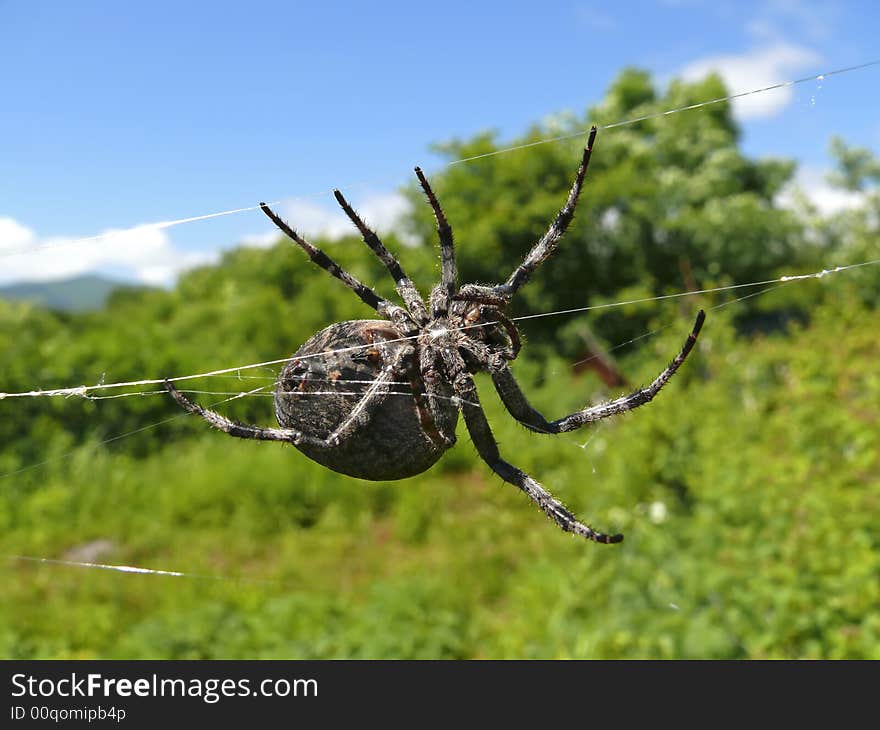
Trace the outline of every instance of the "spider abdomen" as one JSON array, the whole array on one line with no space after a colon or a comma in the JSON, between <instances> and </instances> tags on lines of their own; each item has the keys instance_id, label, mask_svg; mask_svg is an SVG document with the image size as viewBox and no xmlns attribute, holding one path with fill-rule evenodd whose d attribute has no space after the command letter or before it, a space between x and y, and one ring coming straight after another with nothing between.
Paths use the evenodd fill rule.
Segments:
<instances>
[{"instance_id":1,"label":"spider abdomen","mask_svg":"<svg viewBox=\"0 0 880 730\"><path fill-rule=\"evenodd\" d=\"M390 322L377 320L356 320L334 324L317 333L302 345L283 369L275 391L275 414L280 425L325 440L355 418L353 430L346 429L335 445L298 444L297 448L311 459L337 472L369 480L395 480L417 475L432 466L452 444L440 436L426 410L427 401L418 371L418 358L404 351L414 347ZM358 411L362 398L389 366L394 366L387 395L372 400ZM450 399L436 407L444 433L454 433L458 410Z\"/></svg>"}]
</instances>

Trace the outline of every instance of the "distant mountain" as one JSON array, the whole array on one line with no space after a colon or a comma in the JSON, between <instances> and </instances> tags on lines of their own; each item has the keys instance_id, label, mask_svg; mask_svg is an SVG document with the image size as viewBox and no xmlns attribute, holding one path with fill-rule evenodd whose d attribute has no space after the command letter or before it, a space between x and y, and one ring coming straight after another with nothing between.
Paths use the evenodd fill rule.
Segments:
<instances>
[{"instance_id":1,"label":"distant mountain","mask_svg":"<svg viewBox=\"0 0 880 730\"><path fill-rule=\"evenodd\" d=\"M27 300L44 305L52 309L68 311L81 311L99 309L104 305L111 292L120 288L133 288L135 285L95 275L85 275L66 279L47 282L24 282L0 286L0 298L19 300Z\"/></svg>"}]
</instances>

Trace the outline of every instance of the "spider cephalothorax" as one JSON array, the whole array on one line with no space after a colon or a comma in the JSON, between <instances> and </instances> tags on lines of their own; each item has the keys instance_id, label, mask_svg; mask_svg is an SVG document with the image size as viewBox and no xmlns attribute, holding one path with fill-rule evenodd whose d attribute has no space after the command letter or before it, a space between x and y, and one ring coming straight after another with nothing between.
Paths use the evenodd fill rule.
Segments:
<instances>
[{"instance_id":1,"label":"spider cephalothorax","mask_svg":"<svg viewBox=\"0 0 880 730\"><path fill-rule=\"evenodd\" d=\"M504 480L520 488L562 529L601 543L621 542L623 535L606 535L583 524L533 478L502 459L481 405L472 374L488 372L502 401L513 417L536 433L559 434L648 403L675 373L692 349L705 318L702 310L680 353L650 385L618 398L549 422L529 404L507 364L520 353L520 337L514 324L505 314L506 305L542 262L552 255L573 217L596 135L592 128L568 199L547 231L502 285L458 285L452 231L430 186L419 168L415 170L437 222L441 256L441 280L425 303L397 261L338 191L335 198L392 276L404 307L386 300L338 266L330 257L303 239L264 203L261 209L320 266L348 286L383 319L347 321L331 325L306 341L285 365L275 387L275 413L281 428L265 428L236 423L189 400L166 380L167 389L181 406L232 436L291 443L314 460L338 472L370 480L402 479L425 471L454 443L459 411L481 457Z\"/></svg>"}]
</instances>

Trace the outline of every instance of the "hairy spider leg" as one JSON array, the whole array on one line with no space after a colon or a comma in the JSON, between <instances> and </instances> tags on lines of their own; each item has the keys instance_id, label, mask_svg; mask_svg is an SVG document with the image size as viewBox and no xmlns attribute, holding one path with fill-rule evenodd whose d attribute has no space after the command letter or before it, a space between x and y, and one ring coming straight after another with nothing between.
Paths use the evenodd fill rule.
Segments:
<instances>
[{"instance_id":1,"label":"hairy spider leg","mask_svg":"<svg viewBox=\"0 0 880 730\"><path fill-rule=\"evenodd\" d=\"M456 293L457 270L455 256L453 232L438 201L425 176L420 168L416 166L415 171L424 192L432 208L437 225L441 257L441 285L439 290L441 294L435 302L433 296L431 302L432 318L447 317L449 305Z\"/></svg>"},{"instance_id":2,"label":"hairy spider leg","mask_svg":"<svg viewBox=\"0 0 880 730\"><path fill-rule=\"evenodd\" d=\"M453 297L455 301L467 301L480 303L498 307L505 307L509 302L509 297L499 293L497 287L472 284L464 284Z\"/></svg>"},{"instance_id":3,"label":"hairy spider leg","mask_svg":"<svg viewBox=\"0 0 880 730\"><path fill-rule=\"evenodd\" d=\"M306 444L314 447L327 448L335 447L352 432L368 424L373 412L369 406L379 405L387 396L397 377L402 374L401 364L404 358L412 354L414 349L410 347L401 349L393 361L382 370L362 396L344 421L327 438L318 438L294 429L259 427L236 422L214 411L205 408L187 398L168 379L164 383L164 387L184 410L201 417L214 427L232 436L245 439L286 442L296 445Z\"/></svg>"},{"instance_id":4,"label":"hairy spider leg","mask_svg":"<svg viewBox=\"0 0 880 730\"><path fill-rule=\"evenodd\" d=\"M561 238L565 233L574 216L575 210L589 163L597 130L595 126L591 129L575 179L566 202L545 234L529 253L523 262L513 271L506 283L496 288L508 298L527 282L537 267L554 253Z\"/></svg>"},{"instance_id":5,"label":"hairy spider leg","mask_svg":"<svg viewBox=\"0 0 880 730\"><path fill-rule=\"evenodd\" d=\"M500 351L497 355L505 360L515 360L518 356L522 346L521 336L513 322L501 310L495 310L489 316L495 321L482 322L472 325L467 325L461 328L464 332L472 327L484 328L494 325L501 325L505 330L510 341L510 347ZM484 344L470 339L464 347L471 350L481 361L490 362L492 355L489 348ZM483 302L482 298L462 297L456 296L456 299L467 301ZM487 372L492 372L491 367Z\"/></svg>"},{"instance_id":6,"label":"hairy spider leg","mask_svg":"<svg viewBox=\"0 0 880 730\"><path fill-rule=\"evenodd\" d=\"M407 312L402 308L377 295L372 289L361 282L342 268L325 253L304 239L288 224L281 218L265 203L260 203L261 209L275 224L278 228L302 248L309 256L313 262L341 281L354 292L361 300L380 314L403 326L409 331L415 329L411 318Z\"/></svg>"},{"instance_id":7,"label":"hairy spider leg","mask_svg":"<svg viewBox=\"0 0 880 730\"><path fill-rule=\"evenodd\" d=\"M480 456L504 481L518 487L562 529L593 541L606 544L621 542L624 536L620 534L609 535L597 531L581 522L558 500L534 479L502 458L487 419L480 403L476 386L464 363L457 354L444 355L443 359L449 378L453 381L455 393L459 398L467 429Z\"/></svg>"},{"instance_id":8,"label":"hairy spider leg","mask_svg":"<svg viewBox=\"0 0 880 730\"><path fill-rule=\"evenodd\" d=\"M568 432L607 417L624 413L650 402L669 381L685 360L695 344L705 319L705 313L700 309L692 330L679 353L666 369L658 375L651 384L630 394L583 410L553 421L549 421L529 403L508 365L503 361L491 374L495 387L505 406L515 419L531 430L538 433L557 434Z\"/></svg>"},{"instance_id":9,"label":"hairy spider leg","mask_svg":"<svg viewBox=\"0 0 880 730\"><path fill-rule=\"evenodd\" d=\"M449 433L441 426L444 422L441 411L442 401L446 399L441 395L442 383L446 382L438 366L440 351L431 344L423 343L419 348L419 377L424 386L428 411L427 415L440 440L447 448L452 446L456 441L454 427Z\"/></svg>"},{"instance_id":10,"label":"hairy spider leg","mask_svg":"<svg viewBox=\"0 0 880 730\"><path fill-rule=\"evenodd\" d=\"M427 308L422 298L411 279L407 276L398 260L389 252L375 232L368 227L354 210L339 190L334 190L334 195L337 201L353 224L357 227L366 245L372 250L385 266L394 280L396 289L410 313L419 325L424 326L428 320Z\"/></svg>"}]
</instances>

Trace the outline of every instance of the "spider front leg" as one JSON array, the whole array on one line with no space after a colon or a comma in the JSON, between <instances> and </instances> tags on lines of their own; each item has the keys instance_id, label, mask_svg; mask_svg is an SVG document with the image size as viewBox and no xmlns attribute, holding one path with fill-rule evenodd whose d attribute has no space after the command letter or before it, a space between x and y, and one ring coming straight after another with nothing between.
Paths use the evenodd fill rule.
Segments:
<instances>
[{"instance_id":1,"label":"spider front leg","mask_svg":"<svg viewBox=\"0 0 880 730\"><path fill-rule=\"evenodd\" d=\"M460 373L456 379L456 391L461 401L461 406L468 431L482 459L505 481L519 488L553 520L562 530L576 534L593 541L606 544L622 542L623 534L608 535L595 530L579 521L568 509L539 483L519 469L502 459L496 442L484 413L480 404L476 387L470 375L466 373Z\"/></svg>"},{"instance_id":2,"label":"spider front leg","mask_svg":"<svg viewBox=\"0 0 880 730\"><path fill-rule=\"evenodd\" d=\"M539 433L558 434L568 432L607 417L624 413L650 402L669 381L685 360L695 344L705 319L705 313L700 309L693 328L680 352L665 370L648 386L635 391L628 395L583 410L553 421L549 421L529 403L512 373L506 363L492 371L493 382L505 406L514 418L531 430Z\"/></svg>"},{"instance_id":3,"label":"spider front leg","mask_svg":"<svg viewBox=\"0 0 880 730\"><path fill-rule=\"evenodd\" d=\"M573 219L578 200L589 164L597 132L595 125L591 129L574 182L564 205L545 234L532 249L521 264L517 267L504 284L497 287L500 293L509 298L528 281L536 269L555 252L559 242Z\"/></svg>"},{"instance_id":4,"label":"spider front leg","mask_svg":"<svg viewBox=\"0 0 880 730\"><path fill-rule=\"evenodd\" d=\"M457 269L455 256L453 232L448 222L436 196L421 169L416 166L415 171L424 192L432 208L437 225L441 257L441 283L436 296L432 295L431 305L433 318L447 317L449 306L456 292Z\"/></svg>"},{"instance_id":5,"label":"spider front leg","mask_svg":"<svg viewBox=\"0 0 880 730\"><path fill-rule=\"evenodd\" d=\"M364 241L380 260L394 279L396 288L410 313L420 325L426 324L428 320L427 310L425 304L412 281L403 270L399 262L387 249L374 231L367 226L354 210L339 190L334 190L334 196L346 214L358 229Z\"/></svg>"},{"instance_id":6,"label":"spider front leg","mask_svg":"<svg viewBox=\"0 0 880 730\"><path fill-rule=\"evenodd\" d=\"M394 322L407 332L415 331L417 327L406 310L377 295L372 289L361 282L340 266L324 252L311 244L303 238L265 203L260 203L261 209L275 224L280 230L305 251L313 262L339 280L356 294L362 301L380 314Z\"/></svg>"}]
</instances>

